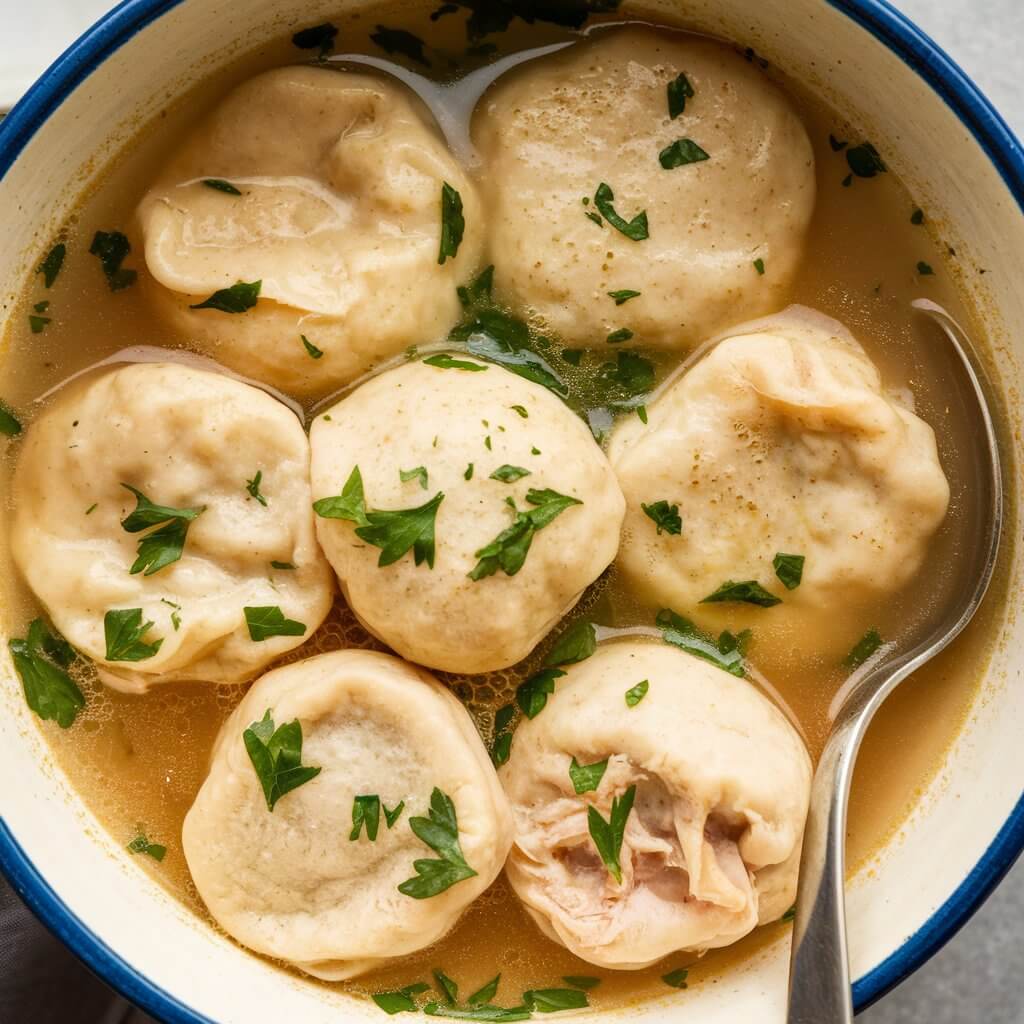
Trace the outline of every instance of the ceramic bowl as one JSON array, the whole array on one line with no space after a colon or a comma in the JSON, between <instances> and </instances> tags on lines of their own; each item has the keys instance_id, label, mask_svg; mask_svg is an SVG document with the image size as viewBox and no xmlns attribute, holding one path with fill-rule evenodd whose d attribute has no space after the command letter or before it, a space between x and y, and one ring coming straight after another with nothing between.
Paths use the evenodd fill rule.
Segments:
<instances>
[{"instance_id":1,"label":"ceramic bowl","mask_svg":"<svg viewBox=\"0 0 1024 1024\"><path fill-rule=\"evenodd\" d=\"M831 98L858 123L886 140L886 160L943 225L961 265L986 270L964 280L976 306L990 312L991 369L1008 415L1005 437L1017 436L1012 400L1024 390L1024 277L1019 270L1024 244L1024 156L1012 133L972 83L928 38L882 0L647 0L628 10L745 42L793 77ZM43 921L99 975L158 1019L176 1024L294 1021L313 1024L382 1019L378 1008L288 975L218 935L158 887L96 823L56 768L24 699L3 645L0 698L0 869ZM365 4L343 0L247 0L240 18L235 0L127 0L66 51L0 125L0 318L58 224L131 133L199 77L263 41ZM989 894L1024 846L1024 684L1024 617L1015 617L1013 599L998 615L998 640L992 666L942 770L899 835L847 885L855 1002L862 1008L919 966L946 941ZM775 944L713 985L664 996L630 1012L633 1019L678 1024L755 1024L784 1019L788 939L782 932ZM1021 591L1024 574L1011 544L1002 551L1011 596ZM1007 445L1012 494L1019 495L1020 483ZM1018 537L1017 497L1006 534Z\"/></svg>"}]
</instances>

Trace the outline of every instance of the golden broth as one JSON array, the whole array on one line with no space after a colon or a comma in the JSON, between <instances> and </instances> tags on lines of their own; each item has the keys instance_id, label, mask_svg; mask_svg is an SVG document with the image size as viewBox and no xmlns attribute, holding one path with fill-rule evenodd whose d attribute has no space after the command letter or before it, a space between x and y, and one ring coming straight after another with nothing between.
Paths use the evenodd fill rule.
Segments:
<instances>
[{"instance_id":1,"label":"golden broth","mask_svg":"<svg viewBox=\"0 0 1024 1024\"><path fill-rule=\"evenodd\" d=\"M956 288L961 270L926 216L924 226L910 222L916 204L891 172L843 186L848 170L844 152L834 150L829 134L852 143L864 141L842 117L783 80L802 112L815 148L819 193L806 258L790 297L846 322L881 368L888 386L912 389L918 410L935 428L954 494L949 515L920 577L901 594L863 616L838 625L853 643L870 625L897 642L956 582L951 572L961 540L973 530L959 497L965 476L957 454L970 426L945 409L940 372L928 350L938 339L910 310L910 300L924 296L944 305L961 323L973 321ZM126 348L143 345L182 349L185 342L151 314L140 285L112 294L88 246L96 230L123 230L134 245L125 266L146 274L132 213L156 170L194 119L233 85L256 72L302 58L287 38L247 56L203 85L150 125L123 152L62 231L69 255L56 285L47 291L38 275L27 280L19 304L7 324L0 375L0 393L27 424L40 407L37 400L70 376ZM88 805L117 841L128 843L141 823L150 840L168 847L163 863L140 858L153 876L202 916L206 914L189 879L180 843L181 822L203 780L213 739L245 688L204 685L159 687L146 697L122 695L85 678L87 706L71 729L41 724L57 759ZM958 642L901 688L881 712L861 753L850 813L849 856L855 870L894 833L933 778L943 755L957 734L985 666L993 629L992 610L981 615ZM666 990L659 976L698 958L679 955L641 973L596 970L541 936L502 878L441 943L350 985L355 991L372 992L428 980L431 968L442 967L467 994L501 971L497 1002L515 1002L523 989L558 984L561 974L594 975L604 982L591 995L594 1006L612 1006ZM566 30L516 21L510 31L493 36L498 53L465 57L464 14L430 19L431 6L405 5L335 20L344 52L384 56L367 37L377 23L401 26L424 38L444 76L483 65L494 57L570 37ZM751 657L798 721L816 758L827 733L829 705L847 671L823 659L761 662L755 644ZM473 713L487 742L495 709L512 699L515 687L539 659L535 656L522 665L489 677L446 677ZM607 627L652 625L654 609L639 606L611 571L595 585L575 613ZM380 646L357 625L340 601L326 624L286 661L345 646ZM40 608L16 577L7 552L0 550L7 626L17 636ZM749 955L788 927L780 923L761 930L731 949L708 955L691 969L690 984L698 983ZM27 320L35 302L50 300L44 331L32 334ZM19 446L9 443L2 468L8 483ZM934 275L919 274L919 260L932 265ZM872 139L884 156L886 139ZM662 375L672 367L661 358Z\"/></svg>"}]
</instances>

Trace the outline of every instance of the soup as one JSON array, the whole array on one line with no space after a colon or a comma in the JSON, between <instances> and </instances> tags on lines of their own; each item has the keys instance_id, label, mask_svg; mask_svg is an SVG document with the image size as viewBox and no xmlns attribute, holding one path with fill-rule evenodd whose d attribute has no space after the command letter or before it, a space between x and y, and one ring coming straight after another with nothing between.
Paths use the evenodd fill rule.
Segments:
<instances>
[{"instance_id":1,"label":"soup","mask_svg":"<svg viewBox=\"0 0 1024 1024\"><path fill-rule=\"evenodd\" d=\"M27 476L26 440L43 446L45 417L58 403L74 399L99 415L82 425L90 445L106 430L103 413L154 432L153 450L175 451L190 423L175 423L174 400L155 405L162 388L172 400L181 386L205 409L225 415L256 416L255 401L229 371L272 389L260 418L271 426L254 448L246 437L225 443L237 461L239 522L269 506L287 504L294 536L310 534L305 473L286 502L275 469L300 460L304 442L284 404L313 425L313 471L333 481L316 502L336 501L317 516L318 543L339 575L357 615L341 596L332 595L329 571L292 575L315 563L327 565L310 542L305 560L275 559L245 593L246 620L231 627L242 634L240 652L229 656L211 642L208 658L187 653L168 664L161 682L146 678L146 662L165 643L164 655L193 628L194 609L174 587L150 633L137 620L122 619L130 663L111 655L110 634L105 635L107 657L77 657L69 670L85 705L67 713L74 722L41 724L60 763L98 819L144 863L153 876L205 917L216 865L205 864L203 900L182 847L182 825L219 753L217 735L267 666L304 666L307 658L332 651L389 649L434 668L442 683L468 710L520 813L514 826L521 838L535 767L518 752L529 741L539 760L553 743L559 696L602 689L604 681L594 666L621 656L625 649L654 660L651 650L691 659L702 680L690 698L696 707L715 679L746 716L760 715L765 694L785 713L774 722L773 747L800 736L813 759L820 751L829 723L829 707L849 676L881 646L899 643L957 583L951 567L962 541L975 529L960 498L966 476L958 454L972 425L947 412L928 324L915 319L909 302L921 295L941 303L961 322L972 322L958 290L956 256L884 164L885 139L866 140L844 118L745 49L737 53L662 30L651 40L644 29L601 26L604 15L587 21L587 42L578 30L540 20L485 25L456 7L382 9L377 17L336 19L337 34L320 26L242 59L143 130L40 258L44 272L26 281L21 305L9 321L1 392L29 436L9 442L4 467L10 477ZM872 362L885 385L871 399L901 421L932 425L942 474L949 483L949 506L932 527L923 523L894 562L908 562L870 601L853 601L837 616L824 586L809 607L799 605L815 585L815 560L807 552L767 549L756 581L734 560L701 595L726 588L712 603L688 596L681 580L702 579L692 564L677 579L649 587L645 566L673 564L660 545L671 543L695 524L706 532L706 543L730 535L727 520L738 522L742 511L686 498L678 487L641 494L651 470L639 464L636 443L667 431L699 450L714 451L709 439L747 447L749 437L722 428L707 436L688 434L690 412L706 395L722 395L710 408L728 411L729 389L717 391L723 353L732 353L730 367L749 359L747 380L766 381L774 369L762 356L770 339L783 338L793 351L828 352L826 380L853 374L862 392L869 392ZM436 222L440 173L441 259L402 268L409 286L403 301L413 308L416 352L406 352L409 312L373 304L389 286L388 271L361 295L366 311L345 314L359 331L380 341L380 349L362 350L344 332L322 327L331 318L312 306L306 331L289 311L301 301L316 302L303 272L331 254L317 247L333 228L329 219L310 232L303 217L323 216L318 203L345 225L348 246L362 244L340 203L375 182L375 161L389 158L389 149L348 150L336 174L316 186L285 180L274 148L256 146L257 170L181 171L192 151L202 152L218 128L196 128L235 88L270 70L309 61L315 78L294 80L311 89L323 75L337 75L323 88L345 90L353 75L380 106L373 108L414 152L431 156L425 172L432 189L423 217ZM421 924L441 933L437 940L342 983L356 992L395 997L384 1008L406 1008L404 1001L520 1007L520 993L541 991L526 1003L541 1010L576 1006L612 1007L666 990L696 985L748 957L787 926L785 913L755 930L751 922L728 926L745 935L738 942L728 928L682 944L639 970L614 969L650 959L628 949L614 966L574 955L586 944L566 922L554 923L565 909L551 910L543 934L534 919L544 918L533 884L510 866L448 929L446 921ZM951 649L905 684L881 713L861 754L851 810L849 852L856 870L898 829L955 736L985 663L990 630L983 614ZM761 82L770 98L749 115L775 118L771 125L788 141L779 159L788 189L811 175L806 228L798 222L800 200L776 193L774 181L734 182L711 218L711 231L725 222L724 209L742 208L744 188L761 189L755 211L771 210L756 226L772 237L751 238L743 276L736 265L714 266L714 260L695 260L705 283L676 287L682 272L667 256L651 260L650 247L660 245L657 209L686 200L687 178L715 165L717 150L708 140L721 128L711 118L701 121L701 95L720 99L712 89L716 63L724 67L721 103L738 102L729 83ZM522 213L523 196L564 187L557 177L547 180L530 166L530 156L543 155L544 119L572 107L565 90L587 60L587 46L614 48L623 37L631 43L593 66L618 72L636 59L635 89L651 89L646 73L665 97L665 140L674 139L651 162L650 191L619 184L638 181L628 146L608 156L606 168L573 198L571 234L544 233ZM373 508L429 507L444 468L458 455L465 491L494 476L496 505L513 499L514 510L501 512L520 533L503 544L521 543L528 532L521 568L547 567L542 592L516 605L518 571L484 526L452 591L439 592L445 542L453 543L438 526L436 542L423 526L391 565L374 565L388 542L377 533L353 549L351 529L384 528ZM86 542L91 534L120 529L135 508L140 532L171 527L171 540L138 552L142 582L168 580L188 546L202 544L222 555L236 540L227 522L203 541L211 517L197 499L175 500L135 484L123 504L75 509L75 528ZM251 294L265 255L247 250L233 221L275 194L288 210L273 259L297 269L287 300ZM60 607L83 601L99 632L104 610L87 590L55 600L44 581L30 586L5 558L7 624L12 635L31 639L28 626L47 606L57 627ZM595 769L571 780L579 811L605 787L598 817L611 825L617 800L631 791L624 775L612 793L616 751L607 747L637 742L632 732L590 753L573 770ZM401 812L384 796L351 805L352 816L334 819L343 855L355 848L372 860L377 838L391 833L390 816ZM215 222L221 246L252 262L224 267L224 289L168 288L167 280L201 277L208 269L188 248L192 231ZM621 686L624 731L655 727L635 724L660 699L658 686L642 676L627 676ZM419 409L426 379L445 411L399 435L405 449L373 432L382 421L406 424L406 402ZM161 368L160 389L147 384L154 406L122 396L133 393L127 384L98 398L104 380L135 366ZM491 628L485 642L444 642L445 628L485 616ZM581 878L623 864L601 848L592 826ZM432 619L441 638L436 645L423 639L430 629L400 630L403 601ZM569 257L579 228L602 234L596 265ZM674 46L695 46L693 61L702 71L665 75ZM737 841L729 811L698 841L727 844ZM267 796L267 807L249 811L279 816L303 787ZM423 593L383 589L379 573L403 572ZM367 486L361 510L342 501L359 466ZM172 204L147 205L150 190L163 203L169 190L183 187L184 229ZM458 983L458 993L436 977L432 995L406 991L438 970ZM383 500L374 464L383 464L402 499ZM282 955L309 973L329 975L318 958ZM626 493L627 529L619 546L618 486ZM439 525L458 494L453 485L433 511ZM654 464L674 465L677 448L655 449ZM487 378L493 412L479 415L476 407ZM867 356L837 326L823 326L819 313L846 324ZM393 827L404 830L411 815L425 814L426 794ZM272 642L281 650L269 659L245 643ZM38 645L34 654L60 669L61 655ZM658 797L637 784L649 819ZM572 874L572 857L561 849L552 861ZM212 313L190 309L224 291ZM259 114L260 91L237 101ZM568 178L579 136L567 135ZM447 144L439 143L429 127L431 117L444 128ZM696 361L690 357L699 344L723 336ZM456 281L439 276L462 254ZM448 741L453 751L474 740L455 733ZM804 136L813 162L794 158ZM425 719L442 714L439 703L423 704ZM57 494L56 482L20 493ZM757 918L757 888L743 911ZM659 195L682 181L681 199ZM337 137L358 136L358 117ZM415 217L419 201L410 190L407 216ZM374 211L386 201L375 193L364 202ZM376 236L365 252L381 251L386 243ZM700 239L684 241L698 256L704 251ZM870 491L851 492L868 510ZM904 517L915 522L928 515L916 507ZM772 459L780 445L765 445L761 458ZM222 141L225 166L238 157ZM421 282L427 305L410 297ZM584 423L597 443L579 441ZM797 754L779 764L782 773L798 762ZM502 981L494 993L485 986L498 973ZM612 107L598 108L609 121L619 116ZM307 795L327 779L305 781ZM495 818L485 825L496 833L505 827ZM459 594L478 610L467 616ZM674 397L703 381L683 402ZM139 536L117 536L134 549ZM754 637L750 648L740 639L748 628ZM210 373L219 375L199 402ZM395 685L420 686L418 675ZM60 483L78 487L73 471ZM770 316L738 331L738 323ZM4 513L10 527L17 503ZM746 481L753 495L761 477ZM464 878L448 888L477 884ZM536 509L548 509L541 518L529 518Z\"/></svg>"}]
</instances>

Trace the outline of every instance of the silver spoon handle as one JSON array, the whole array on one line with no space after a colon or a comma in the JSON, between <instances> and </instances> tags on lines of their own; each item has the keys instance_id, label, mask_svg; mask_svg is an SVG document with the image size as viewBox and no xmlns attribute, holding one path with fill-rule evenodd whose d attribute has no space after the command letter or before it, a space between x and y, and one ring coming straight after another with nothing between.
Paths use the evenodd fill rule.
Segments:
<instances>
[{"instance_id":1,"label":"silver spoon handle","mask_svg":"<svg viewBox=\"0 0 1024 1024\"><path fill-rule=\"evenodd\" d=\"M845 871L845 838L848 798L859 739L856 734L865 728L856 720L848 720L829 737L814 777L801 858L800 891L796 907L791 964L788 1024L852 1024L853 1014L846 932L844 891Z\"/></svg>"}]
</instances>

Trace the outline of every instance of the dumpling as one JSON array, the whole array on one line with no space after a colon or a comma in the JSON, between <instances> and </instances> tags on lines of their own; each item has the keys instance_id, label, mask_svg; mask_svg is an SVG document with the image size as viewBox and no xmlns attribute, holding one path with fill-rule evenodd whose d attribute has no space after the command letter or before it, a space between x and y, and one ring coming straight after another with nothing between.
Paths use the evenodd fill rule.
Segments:
<instances>
[{"instance_id":1,"label":"dumpling","mask_svg":"<svg viewBox=\"0 0 1024 1024\"><path fill-rule=\"evenodd\" d=\"M810 793L811 763L803 742L783 714L749 683L665 644L633 639L605 644L588 660L569 668L541 713L519 725L500 778L512 805L516 835L506 868L510 882L543 932L586 961L607 968L640 969L677 950L702 951L731 944L761 924L781 918L795 898L801 843ZM592 836L621 819L626 812L620 850L612 840L603 857ZM629 706L626 693L647 686L640 700Z\"/></svg>"},{"instance_id":2,"label":"dumpling","mask_svg":"<svg viewBox=\"0 0 1024 1024\"><path fill-rule=\"evenodd\" d=\"M470 716L455 697L426 672L390 656L366 651L340 651L319 656L272 671L256 682L223 727L215 746L209 773L183 823L183 848L197 890L218 923L242 944L326 980L341 980L366 971L388 959L407 955L438 940L500 873L512 840L509 806ZM271 787L269 800L246 746L261 747L252 729L268 737L280 728L291 732L289 748L305 769L291 785ZM444 855L412 831L429 811L433 833L446 839Z\"/></svg>"},{"instance_id":3,"label":"dumpling","mask_svg":"<svg viewBox=\"0 0 1024 1024\"><path fill-rule=\"evenodd\" d=\"M756 654L778 664L790 654L815 649L829 657L847 652L879 612L878 603L910 581L923 561L929 541L945 517L950 494L931 427L884 391L879 372L842 324L798 306L785 313L735 328L649 405L647 425L624 420L613 435L608 453L629 504L618 565L651 600L714 628L753 628ZM764 588L741 601L723 600L722 584L753 582Z\"/></svg>"},{"instance_id":4,"label":"dumpling","mask_svg":"<svg viewBox=\"0 0 1024 1024\"><path fill-rule=\"evenodd\" d=\"M195 130L144 198L139 210L151 296L178 330L226 366L294 394L328 393L413 344L443 339L461 313L455 287L472 273L480 257L483 222L476 190L449 152L424 107L402 84L388 78L324 68L290 67L264 73L236 88ZM261 282L255 306L233 313L194 306L239 283ZM442 255L442 222L461 238L456 255Z\"/></svg>"},{"instance_id":5,"label":"dumpling","mask_svg":"<svg viewBox=\"0 0 1024 1024\"><path fill-rule=\"evenodd\" d=\"M501 78L474 113L474 139L483 161L482 188L489 215L491 257L499 299L539 317L545 326L573 345L603 346L609 334L627 329L641 344L682 350L744 318L765 314L781 306L800 261L816 193L813 152L805 129L789 102L755 65L721 43L632 26L599 33L565 51L530 62Z\"/></svg>"},{"instance_id":6,"label":"dumpling","mask_svg":"<svg viewBox=\"0 0 1024 1024\"><path fill-rule=\"evenodd\" d=\"M316 543L310 501L308 440L295 414L263 391L223 375L172 362L126 365L70 384L28 429L14 476L13 557L26 580L66 639L96 663L102 681L117 689L141 693L153 684L177 681L239 682L254 677L266 664L312 635L332 606L333 584L330 569Z\"/></svg>"},{"instance_id":7,"label":"dumpling","mask_svg":"<svg viewBox=\"0 0 1024 1024\"><path fill-rule=\"evenodd\" d=\"M313 494L318 501L317 535L354 613L369 631L407 659L450 672L478 673L505 668L524 658L573 606L616 555L625 503L607 460L583 422L551 392L500 367L467 357L441 354L385 372L361 386L315 420L311 430ZM343 498L358 489L358 507Z\"/></svg>"}]
</instances>

